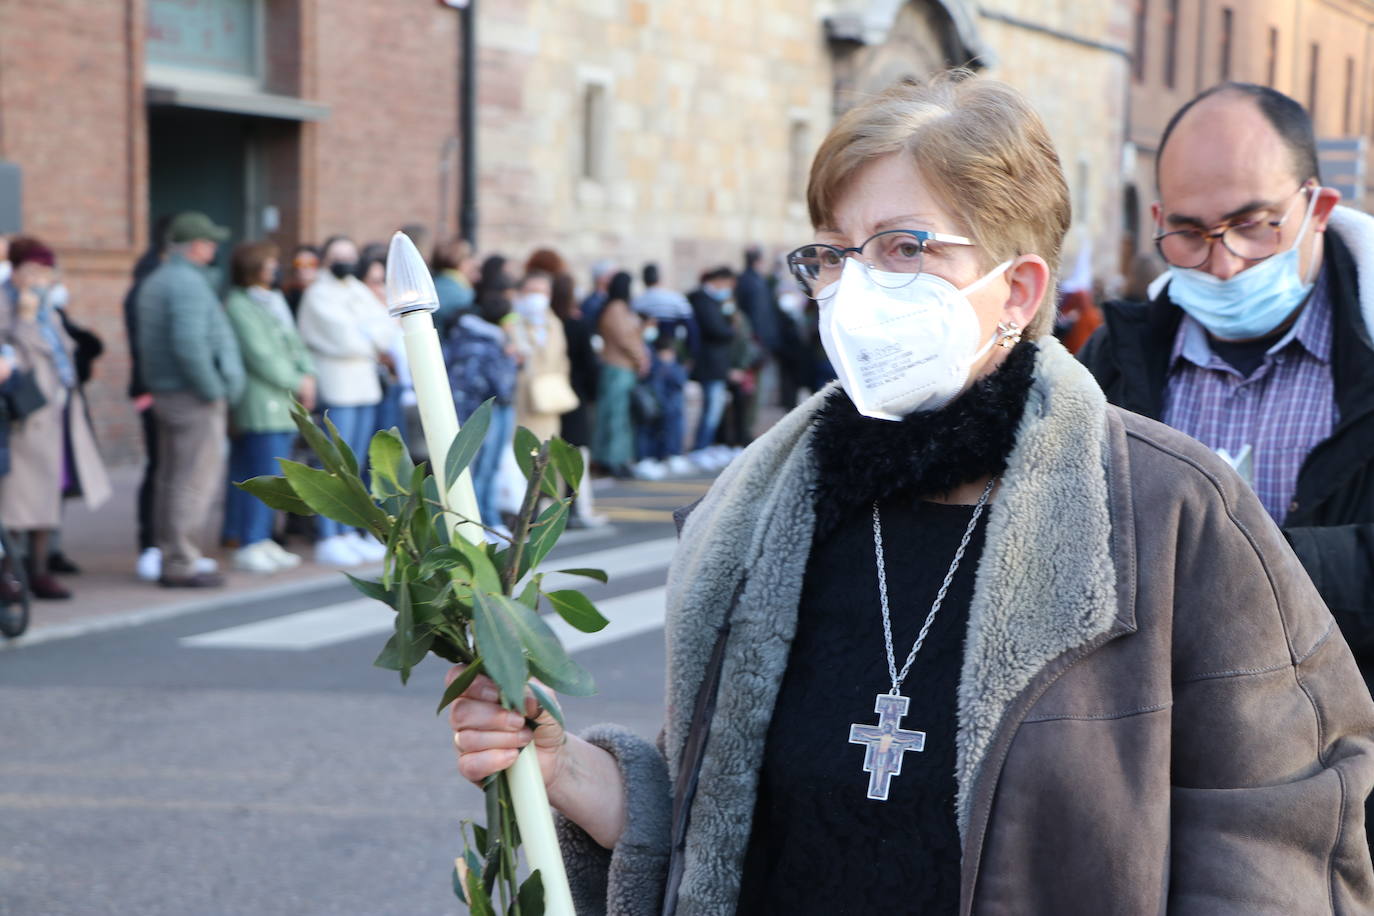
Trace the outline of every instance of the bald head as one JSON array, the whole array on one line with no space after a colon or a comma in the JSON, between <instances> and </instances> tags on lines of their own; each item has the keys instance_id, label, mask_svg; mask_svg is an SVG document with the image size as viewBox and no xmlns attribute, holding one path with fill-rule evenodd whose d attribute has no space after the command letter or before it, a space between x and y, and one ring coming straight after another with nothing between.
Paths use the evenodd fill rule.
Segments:
<instances>
[{"instance_id":1,"label":"bald head","mask_svg":"<svg viewBox=\"0 0 1374 916\"><path fill-rule=\"evenodd\" d=\"M1204 138L1213 153L1232 153L1245 157L1244 141L1257 139L1267 143L1276 140L1289 159L1289 168L1296 183L1320 177L1313 124L1306 110L1295 100L1270 88L1250 83L1228 82L1208 89L1183 106L1171 117L1162 134L1156 162L1156 180L1161 181L1165 168L1165 152L1181 130Z\"/></svg>"}]
</instances>

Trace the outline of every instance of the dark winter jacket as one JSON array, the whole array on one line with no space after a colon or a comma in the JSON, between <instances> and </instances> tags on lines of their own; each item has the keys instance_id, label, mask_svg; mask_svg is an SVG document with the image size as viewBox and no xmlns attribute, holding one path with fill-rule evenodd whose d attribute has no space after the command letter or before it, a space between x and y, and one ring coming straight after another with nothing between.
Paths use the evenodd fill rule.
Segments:
<instances>
[{"instance_id":1,"label":"dark winter jacket","mask_svg":"<svg viewBox=\"0 0 1374 916\"><path fill-rule=\"evenodd\" d=\"M1324 262L1333 310L1332 368L1339 421L1331 436L1311 450L1302 467L1283 532L1327 604L1360 663L1366 680L1374 689L1374 342L1374 217L1345 208L1336 209L1326 233ZM1183 313L1169 301L1167 286L1151 303L1108 302L1104 308L1105 323L1079 355L1114 404L1155 419L1163 415L1169 357Z\"/></svg>"},{"instance_id":2,"label":"dark winter jacket","mask_svg":"<svg viewBox=\"0 0 1374 916\"><path fill-rule=\"evenodd\" d=\"M460 316L445 342L445 359L458 416L465 421L485 400L494 399L498 407L513 404L517 375L517 365L514 357L507 352L508 341L503 330L472 313L467 313Z\"/></svg>"},{"instance_id":3,"label":"dark winter jacket","mask_svg":"<svg viewBox=\"0 0 1374 916\"><path fill-rule=\"evenodd\" d=\"M1053 339L1042 339L1030 390L989 516L970 609L958 692L955 813L962 843L960 916L1098 916L1105 913L1222 916L1372 912L1374 881L1363 828L1364 799L1374 785L1374 707L1349 650L1300 564L1254 494L1224 460L1176 430L1109 406L1088 372ZM827 390L790 413L732 462L686 521L667 583L667 719L658 746L615 726L600 726L584 736L616 757L626 784L627 821L616 848L604 850L565 820L561 833L579 913L654 914L660 912L675 835L685 852L676 912L682 916L734 913L768 726L788 662L814 526L816 463L808 443ZM681 795L684 832L674 833L674 790L691 747L699 687L723 632L721 680L694 795ZM816 678L854 677L853 671L816 671ZM855 586L873 588L868 573Z\"/></svg>"},{"instance_id":4,"label":"dark winter jacket","mask_svg":"<svg viewBox=\"0 0 1374 916\"><path fill-rule=\"evenodd\" d=\"M723 310L723 304L701 289L697 289L688 296L699 329L701 342L692 377L703 383L725 381L729 372L731 343L734 337L734 328Z\"/></svg>"}]
</instances>

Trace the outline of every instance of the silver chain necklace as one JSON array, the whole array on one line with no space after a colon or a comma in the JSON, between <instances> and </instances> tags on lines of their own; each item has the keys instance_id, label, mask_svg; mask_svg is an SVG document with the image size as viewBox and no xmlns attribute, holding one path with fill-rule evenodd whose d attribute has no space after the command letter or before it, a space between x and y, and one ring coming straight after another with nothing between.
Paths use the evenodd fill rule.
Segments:
<instances>
[{"instance_id":1,"label":"silver chain necklace","mask_svg":"<svg viewBox=\"0 0 1374 916\"><path fill-rule=\"evenodd\" d=\"M866 746L864 770L870 774L868 798L881 801L887 799L891 777L900 773L902 756L907 750L919 752L924 750L925 733L899 728L900 720L906 713L910 700L899 691L940 609L997 480L993 478L987 484L976 506L950 566L915 642L900 671L897 670L893 645L881 523L878 502L873 503L873 530L886 654L891 684L890 692L876 696L875 712L880 716L878 725L852 724L848 742Z\"/></svg>"}]
</instances>

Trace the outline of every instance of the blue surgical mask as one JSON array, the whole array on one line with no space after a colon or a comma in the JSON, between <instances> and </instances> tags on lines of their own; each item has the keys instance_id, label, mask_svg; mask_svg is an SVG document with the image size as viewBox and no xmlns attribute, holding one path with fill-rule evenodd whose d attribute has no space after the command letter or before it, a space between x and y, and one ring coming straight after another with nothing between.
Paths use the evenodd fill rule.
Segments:
<instances>
[{"instance_id":1,"label":"blue surgical mask","mask_svg":"<svg viewBox=\"0 0 1374 916\"><path fill-rule=\"evenodd\" d=\"M719 302L725 302L731 297L732 292L729 288L721 287L711 287L709 286L704 289L709 296Z\"/></svg>"},{"instance_id":2,"label":"blue surgical mask","mask_svg":"<svg viewBox=\"0 0 1374 916\"><path fill-rule=\"evenodd\" d=\"M1215 337L1225 340L1240 340L1263 337L1278 328L1305 300L1313 285L1300 273L1300 250L1317 198L1315 188L1297 238L1290 248L1224 280L1198 269L1170 268L1169 298Z\"/></svg>"}]
</instances>

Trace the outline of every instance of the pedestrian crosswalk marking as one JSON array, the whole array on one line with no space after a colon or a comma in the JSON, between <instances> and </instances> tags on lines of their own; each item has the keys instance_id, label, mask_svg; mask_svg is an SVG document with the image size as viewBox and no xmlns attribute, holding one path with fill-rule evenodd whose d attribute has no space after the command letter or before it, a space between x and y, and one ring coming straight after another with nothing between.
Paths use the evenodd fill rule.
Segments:
<instances>
[{"instance_id":1,"label":"pedestrian crosswalk marking","mask_svg":"<svg viewBox=\"0 0 1374 916\"><path fill-rule=\"evenodd\" d=\"M379 602L364 598L182 638L179 642L184 646L198 648L278 650L306 651L389 631L394 628L394 611Z\"/></svg>"},{"instance_id":2,"label":"pedestrian crosswalk marking","mask_svg":"<svg viewBox=\"0 0 1374 916\"><path fill-rule=\"evenodd\" d=\"M394 628L394 612L381 603L362 598L181 638L178 642L186 648L288 651L307 651L389 632ZM555 616L547 618L570 653L624 639L660 628L664 618L665 588L657 587L597 601L598 607L611 624L596 634L580 633ZM613 580L666 568L677 543L673 537L586 553L552 561L549 565L559 568L601 568L609 572ZM544 589L585 588L590 580L553 574L545 578Z\"/></svg>"}]
</instances>

